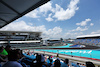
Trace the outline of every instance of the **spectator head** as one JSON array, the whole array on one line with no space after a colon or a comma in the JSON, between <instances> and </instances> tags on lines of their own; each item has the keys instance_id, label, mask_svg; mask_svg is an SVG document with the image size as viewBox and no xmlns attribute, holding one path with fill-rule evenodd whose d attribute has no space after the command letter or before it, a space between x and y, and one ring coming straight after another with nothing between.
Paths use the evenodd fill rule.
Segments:
<instances>
[{"instance_id":1,"label":"spectator head","mask_svg":"<svg viewBox=\"0 0 100 67\"><path fill-rule=\"evenodd\" d=\"M11 61L17 61L20 57L20 53L16 50L11 50L10 52L9 50L8 56L8 60Z\"/></svg>"},{"instance_id":2,"label":"spectator head","mask_svg":"<svg viewBox=\"0 0 100 67\"><path fill-rule=\"evenodd\" d=\"M59 57L59 54L57 54L57 57Z\"/></svg>"},{"instance_id":3,"label":"spectator head","mask_svg":"<svg viewBox=\"0 0 100 67\"><path fill-rule=\"evenodd\" d=\"M56 59L54 63L54 67L60 67L61 65L60 60L58 59Z\"/></svg>"},{"instance_id":4,"label":"spectator head","mask_svg":"<svg viewBox=\"0 0 100 67\"><path fill-rule=\"evenodd\" d=\"M41 55L38 54L36 57L36 61L39 62L41 62Z\"/></svg>"},{"instance_id":5,"label":"spectator head","mask_svg":"<svg viewBox=\"0 0 100 67\"><path fill-rule=\"evenodd\" d=\"M44 56L45 56L45 54L41 54Z\"/></svg>"},{"instance_id":6,"label":"spectator head","mask_svg":"<svg viewBox=\"0 0 100 67\"><path fill-rule=\"evenodd\" d=\"M95 65L91 62L86 62L86 67L95 67Z\"/></svg>"},{"instance_id":7,"label":"spectator head","mask_svg":"<svg viewBox=\"0 0 100 67\"><path fill-rule=\"evenodd\" d=\"M69 62L69 60L67 59L65 59L65 63L68 64Z\"/></svg>"},{"instance_id":8,"label":"spectator head","mask_svg":"<svg viewBox=\"0 0 100 67\"><path fill-rule=\"evenodd\" d=\"M4 46L0 46L2 47L3 50L4 48Z\"/></svg>"},{"instance_id":9,"label":"spectator head","mask_svg":"<svg viewBox=\"0 0 100 67\"><path fill-rule=\"evenodd\" d=\"M43 55L42 53L41 56L41 62L44 62L45 60L44 56Z\"/></svg>"},{"instance_id":10,"label":"spectator head","mask_svg":"<svg viewBox=\"0 0 100 67\"><path fill-rule=\"evenodd\" d=\"M48 59L50 60L51 56L50 55Z\"/></svg>"},{"instance_id":11,"label":"spectator head","mask_svg":"<svg viewBox=\"0 0 100 67\"><path fill-rule=\"evenodd\" d=\"M36 56L40 54L36 53Z\"/></svg>"},{"instance_id":12,"label":"spectator head","mask_svg":"<svg viewBox=\"0 0 100 67\"><path fill-rule=\"evenodd\" d=\"M52 61L54 60L50 59L50 63L52 63Z\"/></svg>"},{"instance_id":13,"label":"spectator head","mask_svg":"<svg viewBox=\"0 0 100 67\"><path fill-rule=\"evenodd\" d=\"M85 64L81 64L84 66L85 66Z\"/></svg>"},{"instance_id":14,"label":"spectator head","mask_svg":"<svg viewBox=\"0 0 100 67\"><path fill-rule=\"evenodd\" d=\"M0 54L3 50L2 46L1 45L0 48Z\"/></svg>"},{"instance_id":15,"label":"spectator head","mask_svg":"<svg viewBox=\"0 0 100 67\"><path fill-rule=\"evenodd\" d=\"M11 46L9 45L8 44L5 48L6 51L10 51L11 50Z\"/></svg>"},{"instance_id":16,"label":"spectator head","mask_svg":"<svg viewBox=\"0 0 100 67\"><path fill-rule=\"evenodd\" d=\"M79 63L76 64L79 65Z\"/></svg>"},{"instance_id":17,"label":"spectator head","mask_svg":"<svg viewBox=\"0 0 100 67\"><path fill-rule=\"evenodd\" d=\"M23 57L22 50L18 49L16 49L17 54L18 53L17 57L18 55L18 59L19 59Z\"/></svg>"}]
</instances>

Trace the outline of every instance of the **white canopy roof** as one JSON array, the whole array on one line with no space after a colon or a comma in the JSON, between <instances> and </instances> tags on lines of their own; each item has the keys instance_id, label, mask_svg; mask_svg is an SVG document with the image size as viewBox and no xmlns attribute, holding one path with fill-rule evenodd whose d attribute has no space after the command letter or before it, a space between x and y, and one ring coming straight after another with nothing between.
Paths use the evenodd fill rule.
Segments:
<instances>
[{"instance_id":1,"label":"white canopy roof","mask_svg":"<svg viewBox=\"0 0 100 67\"><path fill-rule=\"evenodd\" d=\"M79 38L90 37L96 37L100 36L100 34L94 34L92 35L86 35L78 36L75 38Z\"/></svg>"}]
</instances>

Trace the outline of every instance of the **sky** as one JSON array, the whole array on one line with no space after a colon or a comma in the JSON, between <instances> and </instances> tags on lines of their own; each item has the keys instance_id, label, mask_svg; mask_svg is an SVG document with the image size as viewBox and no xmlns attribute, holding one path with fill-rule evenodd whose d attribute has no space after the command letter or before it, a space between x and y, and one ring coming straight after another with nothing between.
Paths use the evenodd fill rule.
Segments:
<instances>
[{"instance_id":1,"label":"sky","mask_svg":"<svg viewBox=\"0 0 100 67\"><path fill-rule=\"evenodd\" d=\"M76 38L77 36L88 35L96 34L100 34L100 6L99 8L100 4L100 0L58 0L60 1L56 0L52 0L47 3L34 10L20 18L7 25L0 30L18 31L31 31L42 32L41 38L42 37L44 39L57 39L64 38L62 39L72 38Z\"/></svg>"}]
</instances>

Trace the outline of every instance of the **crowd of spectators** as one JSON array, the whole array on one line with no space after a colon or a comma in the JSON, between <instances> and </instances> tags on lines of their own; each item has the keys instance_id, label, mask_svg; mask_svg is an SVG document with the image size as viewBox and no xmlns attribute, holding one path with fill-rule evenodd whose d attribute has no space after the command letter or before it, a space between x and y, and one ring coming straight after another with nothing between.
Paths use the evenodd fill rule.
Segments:
<instances>
[{"instance_id":1,"label":"crowd of spectators","mask_svg":"<svg viewBox=\"0 0 100 67\"><path fill-rule=\"evenodd\" d=\"M88 67L92 66L90 67L95 67L93 63L89 62L86 62L86 64L78 63L79 62L75 63L76 62L70 62L69 59L65 58L67 59L63 59L59 58L59 57L58 53L56 57L55 57L51 55L52 56L41 54L30 52L22 52L22 50L18 49L14 49L12 50L10 46L5 47L5 49L2 45L0 48L0 62L4 62L4 64L0 66L5 67Z\"/></svg>"},{"instance_id":2,"label":"crowd of spectators","mask_svg":"<svg viewBox=\"0 0 100 67\"><path fill-rule=\"evenodd\" d=\"M99 45L100 43L100 39L77 39L73 42L76 43L86 44L95 45Z\"/></svg>"}]
</instances>

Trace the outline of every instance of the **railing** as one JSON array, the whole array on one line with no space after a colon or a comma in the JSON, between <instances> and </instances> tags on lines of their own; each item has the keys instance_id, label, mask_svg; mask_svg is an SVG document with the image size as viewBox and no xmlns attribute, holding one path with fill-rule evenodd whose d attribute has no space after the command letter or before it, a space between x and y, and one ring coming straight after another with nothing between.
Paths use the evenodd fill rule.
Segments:
<instances>
[{"instance_id":1,"label":"railing","mask_svg":"<svg viewBox=\"0 0 100 67\"><path fill-rule=\"evenodd\" d=\"M58 53L59 57L71 59L78 61L87 62L85 61L90 61L97 65L99 65L100 65L99 63L100 61L100 59L96 59L94 58L94 54L92 54L92 50L89 50L88 52L85 50L69 50L65 49L67 50L61 49L59 50L57 47L55 51L55 49L52 49L48 48L50 49L45 48L47 49L44 48L40 49L42 48L37 49L39 48L35 49L37 48L31 50L35 53L49 54L48 55L58 56L57 55ZM86 56L84 58L84 55L88 55ZM75 51L76 51L76 52L75 53ZM88 56L88 57L87 58L87 56Z\"/></svg>"},{"instance_id":2,"label":"railing","mask_svg":"<svg viewBox=\"0 0 100 67\"><path fill-rule=\"evenodd\" d=\"M35 49L35 51L41 51L45 53L46 52L52 53L65 55L68 56L82 58L89 59L93 60L100 61L100 58L98 53L94 54L94 52L92 55L92 50L61 50L57 49L59 50L47 49L49 50L43 49ZM97 58L96 59L96 57L97 57Z\"/></svg>"}]
</instances>

